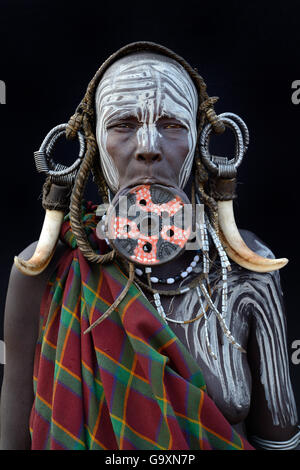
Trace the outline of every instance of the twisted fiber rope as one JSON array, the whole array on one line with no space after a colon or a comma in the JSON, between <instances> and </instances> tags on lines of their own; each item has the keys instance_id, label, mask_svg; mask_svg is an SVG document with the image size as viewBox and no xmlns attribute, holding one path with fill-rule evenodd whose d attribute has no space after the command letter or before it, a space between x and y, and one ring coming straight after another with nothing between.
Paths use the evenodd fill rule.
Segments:
<instances>
[{"instance_id":1,"label":"twisted fiber rope","mask_svg":"<svg viewBox=\"0 0 300 470\"><path fill-rule=\"evenodd\" d=\"M126 285L122 291L117 298L106 311L104 314L91 324L84 332L84 335L88 333L94 328L101 323L115 310L116 310L119 305L123 299L124 299L128 292L134 279L134 265L133 263L129 263L129 270L128 279Z\"/></svg>"},{"instance_id":2,"label":"twisted fiber rope","mask_svg":"<svg viewBox=\"0 0 300 470\"><path fill-rule=\"evenodd\" d=\"M197 124L198 138L205 121L210 122L217 133L223 132L221 124L212 106L217 101L217 97L209 97L206 90L206 85L202 77L183 58L167 48L158 44L143 41L129 44L113 54L102 64L88 85L85 96L77 108L75 114L70 118L66 132L67 138L74 139L79 129L84 132L87 142L87 148L86 153L76 178L71 199L70 210L70 221L73 233L83 254L89 261L102 263L111 261L116 254L112 252L105 255L97 255L90 245L85 233L81 220L81 204L86 183L90 172L92 172L104 203L107 199L107 186L100 167L97 146L95 138L95 95L96 89L104 73L113 62L129 54L144 51L152 51L166 56L177 61L189 74L195 85L198 92L199 102L197 113ZM198 176L196 180L204 204L209 207L214 228L218 233L218 225L216 203L205 191L204 184L208 179L208 174L199 157L199 143L197 141L195 162Z\"/></svg>"},{"instance_id":3,"label":"twisted fiber rope","mask_svg":"<svg viewBox=\"0 0 300 470\"><path fill-rule=\"evenodd\" d=\"M106 182L101 169L100 162L100 158L99 153L97 147L97 151L94 157L94 161L93 165L91 169L93 175L93 179L96 184L97 187L103 203L107 203L109 202L108 197L108 190Z\"/></svg>"},{"instance_id":4,"label":"twisted fiber rope","mask_svg":"<svg viewBox=\"0 0 300 470\"><path fill-rule=\"evenodd\" d=\"M196 159L195 178L196 182L198 191L201 197L201 200L208 209L209 211L209 217L212 225L218 236L219 233L218 209L218 207L216 200L208 194L205 190L205 183L208 182L203 180L201 161Z\"/></svg>"},{"instance_id":5,"label":"twisted fiber rope","mask_svg":"<svg viewBox=\"0 0 300 470\"><path fill-rule=\"evenodd\" d=\"M94 135L90 132L90 123L86 120L84 120L83 126L85 134L87 146L86 154L76 178L71 197L70 212L70 223L79 248L83 254L90 262L103 263L112 261L115 255L115 251L114 250L106 254L102 255L97 254L92 248L87 238L81 218L81 208L82 198L89 174L94 162L95 155L97 154L97 146Z\"/></svg>"}]
</instances>

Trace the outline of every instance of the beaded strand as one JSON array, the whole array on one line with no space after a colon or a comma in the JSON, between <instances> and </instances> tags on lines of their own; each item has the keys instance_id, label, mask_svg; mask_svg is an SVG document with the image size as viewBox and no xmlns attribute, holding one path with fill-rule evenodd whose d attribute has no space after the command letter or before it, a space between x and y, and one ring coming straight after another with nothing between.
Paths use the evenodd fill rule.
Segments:
<instances>
[{"instance_id":1,"label":"beaded strand","mask_svg":"<svg viewBox=\"0 0 300 470\"><path fill-rule=\"evenodd\" d=\"M207 224L209 232L211 236L220 258L222 275L222 300L221 315L224 319L228 310L228 292L227 271L232 269L229 260L225 251L215 231L207 219Z\"/></svg>"},{"instance_id":2,"label":"beaded strand","mask_svg":"<svg viewBox=\"0 0 300 470\"><path fill-rule=\"evenodd\" d=\"M224 334L228 340L234 347L242 352L246 352L242 346L235 340L227 326L222 316L212 301L210 296L206 288L202 282L200 282L200 288L204 295L210 307L216 315Z\"/></svg>"},{"instance_id":3,"label":"beaded strand","mask_svg":"<svg viewBox=\"0 0 300 470\"><path fill-rule=\"evenodd\" d=\"M194 256L193 260L186 269L179 274L175 275L174 277L164 278L159 278L155 276L151 276L150 279L153 284L161 283L173 284L178 281L186 278L194 269L197 265L200 259L199 255L198 254ZM143 270L139 268L135 268L135 273L140 277L144 274ZM145 273L148 273L147 269L146 267L145 269Z\"/></svg>"},{"instance_id":4,"label":"beaded strand","mask_svg":"<svg viewBox=\"0 0 300 470\"><path fill-rule=\"evenodd\" d=\"M207 348L208 350L210 355L215 359L217 359L217 357L213 351L210 343L208 329L208 320L205 309L203 303L199 286L196 287L196 288L200 305L200 307L202 311L204 316L204 320L205 336Z\"/></svg>"}]
</instances>

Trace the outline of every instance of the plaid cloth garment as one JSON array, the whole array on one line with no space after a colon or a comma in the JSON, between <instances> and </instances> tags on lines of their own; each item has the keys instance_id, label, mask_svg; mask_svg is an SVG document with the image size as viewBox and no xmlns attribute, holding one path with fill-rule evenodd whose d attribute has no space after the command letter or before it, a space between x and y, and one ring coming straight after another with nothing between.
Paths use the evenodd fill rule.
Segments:
<instances>
[{"instance_id":1,"label":"plaid cloth garment","mask_svg":"<svg viewBox=\"0 0 300 470\"><path fill-rule=\"evenodd\" d=\"M107 310L125 286L127 279L116 262L105 265L88 263L79 251L67 217L62 229L62 238L70 247L62 258L46 289L41 308L41 328L35 356L34 377L35 399L30 418L30 428L32 439L32 449L70 449L174 450L197 449L212 450L216 449L233 450L253 449L250 445L235 432L205 392L205 384L199 367L181 343L136 286L132 284L128 293L117 309L102 323L87 334L83 334L87 327ZM83 218L87 234L93 247L103 251L103 243L95 236L95 228L98 221L93 211L95 207L89 204L83 211Z\"/></svg>"}]
</instances>

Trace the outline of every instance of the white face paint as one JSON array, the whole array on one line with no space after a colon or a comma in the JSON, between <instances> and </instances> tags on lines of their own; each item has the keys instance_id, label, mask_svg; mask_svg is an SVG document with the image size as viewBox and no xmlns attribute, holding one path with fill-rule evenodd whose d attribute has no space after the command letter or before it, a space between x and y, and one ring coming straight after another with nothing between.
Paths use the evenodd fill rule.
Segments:
<instances>
[{"instance_id":1,"label":"white face paint","mask_svg":"<svg viewBox=\"0 0 300 470\"><path fill-rule=\"evenodd\" d=\"M116 118L136 117L142 125L138 129L137 134L138 144L144 148L151 150L157 148L161 136L156 126L157 121L163 116L175 118L187 128L189 150L181 169L178 180L178 187L183 188L187 182L191 171L197 137L196 118L198 102L197 91L189 75L180 64L173 60L161 55L146 52L131 55L121 59L112 65L104 75L96 91L96 108L97 118L96 135L104 176L111 189L115 192L119 189L119 175L111 157L107 151L106 145L107 137L107 128Z\"/></svg>"}]
</instances>

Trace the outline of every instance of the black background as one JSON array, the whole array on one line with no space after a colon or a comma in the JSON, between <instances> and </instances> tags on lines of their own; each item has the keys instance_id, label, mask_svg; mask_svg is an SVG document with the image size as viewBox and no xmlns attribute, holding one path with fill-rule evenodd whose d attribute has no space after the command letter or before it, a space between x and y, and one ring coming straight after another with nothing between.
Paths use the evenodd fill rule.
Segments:
<instances>
[{"instance_id":1,"label":"black background","mask_svg":"<svg viewBox=\"0 0 300 470\"><path fill-rule=\"evenodd\" d=\"M33 152L38 149L46 133L57 124L67 121L84 94L87 84L103 61L112 53L127 43L139 40L149 40L160 43L174 50L197 68L206 81L209 95L221 97L216 106L217 113L229 111L239 114L247 123L251 140L248 152L239 171L238 201L234 204L238 226L253 231L270 246L277 257L287 257L290 261L281 273L288 323L288 354L291 359L293 340L300 340L300 321L298 317L299 273L300 256L298 247L299 141L300 106L292 103L292 82L300 78L299 52L300 48L300 5L298 1L273 2L269 1L253 2L230 1L222 2L182 1L177 3L166 1L91 2L87 0L78 2L0 0L0 80L5 80L7 92L6 104L0 106L1 195L0 338L3 339L2 318L10 269L14 256L30 243L38 238L43 218L40 195L43 179L34 169ZM300 365L289 363L299 412L300 408ZM228 139L223 135L218 143L230 152Z\"/></svg>"}]
</instances>

